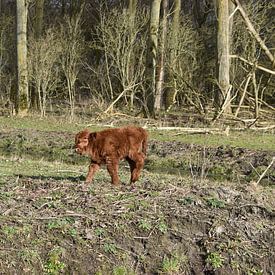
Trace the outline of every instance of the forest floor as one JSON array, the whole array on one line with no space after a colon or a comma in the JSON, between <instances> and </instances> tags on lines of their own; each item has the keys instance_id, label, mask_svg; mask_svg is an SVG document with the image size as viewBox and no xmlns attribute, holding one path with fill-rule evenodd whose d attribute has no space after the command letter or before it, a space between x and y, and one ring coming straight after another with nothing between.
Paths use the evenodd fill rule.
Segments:
<instances>
[{"instance_id":1,"label":"forest floor","mask_svg":"<svg viewBox=\"0 0 275 275\"><path fill-rule=\"evenodd\" d=\"M88 189L82 186L89 163L88 158L77 156L73 153L74 134L85 125L48 121L0 119L0 274L135 274L273 274L275 270L275 166L271 166L259 183L256 184L275 156L274 133L255 134L251 132L239 133L232 133L228 136L214 135L179 135L174 132L149 131L150 137L148 156L141 178L133 187L129 185L130 170L125 162L120 163L121 186L115 188L111 185L109 176L105 168L101 169Z\"/></svg>"}]
</instances>

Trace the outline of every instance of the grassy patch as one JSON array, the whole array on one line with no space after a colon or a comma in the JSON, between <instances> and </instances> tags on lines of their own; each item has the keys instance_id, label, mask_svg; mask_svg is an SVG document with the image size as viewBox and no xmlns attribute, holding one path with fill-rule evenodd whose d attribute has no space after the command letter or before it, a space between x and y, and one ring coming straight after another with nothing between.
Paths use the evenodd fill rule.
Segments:
<instances>
[{"instance_id":1,"label":"grassy patch","mask_svg":"<svg viewBox=\"0 0 275 275\"><path fill-rule=\"evenodd\" d=\"M274 134L264 133L252 131L231 131L229 136L214 134L198 134L194 135L185 133L178 135L180 131L170 130L169 131L149 130L151 140L152 138L160 141L178 141L190 144L198 144L204 146L221 146L219 145L247 148L257 150L270 150L275 151ZM42 131L59 131L75 133L82 129L87 128L91 121L86 121L82 119L78 121L70 122L64 118L60 118L52 117L40 119L39 117L28 117L24 118L10 117L0 117L0 129L32 129ZM99 125L97 126L89 126L89 128L95 131L105 128Z\"/></svg>"},{"instance_id":2,"label":"grassy patch","mask_svg":"<svg viewBox=\"0 0 275 275\"><path fill-rule=\"evenodd\" d=\"M247 138L247 145L252 146L248 133L241 133L235 137L233 132L230 137L202 135L175 135L175 132L160 132L150 131L152 141L149 146L149 156L139 181L131 187L129 183L130 173L127 163L121 162L119 172L121 184L117 189L111 185L110 178L105 166L98 172L89 188L84 189L82 184L88 169L88 158L78 158L71 152L74 132L84 128L84 124L74 124L55 119L38 120L31 118L0 118L0 125L3 137L0 141L0 151L5 153L0 159L0 273L73 274L183 274L200 273L207 269L212 272L219 268L226 274L232 273L232 268L240 273L257 274L263 269L265 273L274 269L270 248L275 245L272 237L274 206L274 187L260 184L257 188L250 187L246 182L234 181L224 183L223 179L232 179L243 171L248 172L252 169L251 180L258 177L269 163L270 153L228 148L211 149L198 146L183 146L186 142L213 145L239 142L239 147ZM259 134L256 138L257 148L270 148L270 135L261 135L268 145L263 144ZM236 165L240 159L245 161L245 170L240 170ZM271 168L265 180L272 180L274 172ZM258 255L260 262L254 261L254 255ZM172 140L184 142L176 144ZM208 181L214 177L217 181Z\"/></svg>"},{"instance_id":3,"label":"grassy patch","mask_svg":"<svg viewBox=\"0 0 275 275\"><path fill-rule=\"evenodd\" d=\"M232 131L229 136L214 134L198 134L194 135L190 134L184 134L178 135L178 131L160 131L154 130L150 132L150 138L162 141L178 141L190 144L198 144L198 145L214 147L224 145L222 146L227 146L240 147L257 150L270 150L275 151L274 134L264 133L260 133L253 131L241 131L243 132Z\"/></svg>"},{"instance_id":4,"label":"grassy patch","mask_svg":"<svg viewBox=\"0 0 275 275\"><path fill-rule=\"evenodd\" d=\"M22 158L14 158L0 158L0 165L1 169L0 174L0 179L3 177L11 177L9 176L18 177L27 177L44 179L49 178L53 178L61 180L70 179L74 177L80 176L84 171L83 166L77 166L55 161L56 162L44 161L43 159L39 160L35 160Z\"/></svg>"},{"instance_id":5,"label":"grassy patch","mask_svg":"<svg viewBox=\"0 0 275 275\"><path fill-rule=\"evenodd\" d=\"M75 123L71 123L67 121L63 118L57 119L59 118L51 118L29 117L19 118L17 117L0 117L0 129L33 129L41 131L65 131L74 132L82 128L80 127L85 127L85 124L77 126L76 125Z\"/></svg>"},{"instance_id":6,"label":"grassy patch","mask_svg":"<svg viewBox=\"0 0 275 275\"><path fill-rule=\"evenodd\" d=\"M29 271L35 274L87 274L189 274L191 267L198 265L197 269L202 271L205 266L211 270L226 268L231 264L228 257L233 257L230 251L234 251L234 259L239 265L235 269L242 271L253 266L261 267L255 263L251 264L251 257L241 257L247 253L257 253L267 261L269 256L267 246L272 241L270 232L272 222L268 215L272 210L274 199L271 190L262 189L254 195L248 193L234 183L208 182L166 174L143 172L141 178L135 185L134 189L127 183L123 182L121 186L115 188L111 185L109 176L105 168L99 171L90 187L92 192L83 190L78 177L82 172L82 166L63 163L11 158L7 159L1 158L1 173L5 174L0 185L0 194L4 195L0 202L0 241L3 251L0 250L0 272L7 271L11 273ZM129 171L122 167L120 172L122 179L128 179ZM231 244L235 236L239 236L240 241L239 245ZM259 200L264 197L260 207L255 206L255 196ZM203 238L204 242L193 242L194 238ZM252 241L249 237L252 231L254 236ZM222 230L218 230L218 224L222 224ZM259 248L259 240L265 243ZM58 170L62 176L58 178ZM233 219L228 219L229 214Z\"/></svg>"}]
</instances>

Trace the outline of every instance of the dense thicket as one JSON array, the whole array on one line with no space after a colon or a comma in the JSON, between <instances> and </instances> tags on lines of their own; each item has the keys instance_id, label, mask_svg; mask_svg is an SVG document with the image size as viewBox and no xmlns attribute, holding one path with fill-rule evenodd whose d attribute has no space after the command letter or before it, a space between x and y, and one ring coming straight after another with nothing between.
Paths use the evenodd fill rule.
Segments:
<instances>
[{"instance_id":1,"label":"dense thicket","mask_svg":"<svg viewBox=\"0 0 275 275\"><path fill-rule=\"evenodd\" d=\"M189 0L185 1L173 0L152 1L130 0L84 0L80 1L68 0L40 0L38 1L26 1L26 8L28 12L27 32L28 98L28 110L38 112L43 116L54 110L63 108L71 117L75 116L76 106L83 105L87 108L109 111L115 108L142 113L148 116L157 114L163 110L168 111L188 106L202 115L213 106L214 99L219 97L218 108L221 109L228 93L223 93L219 81L217 35L217 8L216 1L208 0ZM256 118L261 115L261 107L265 106L274 111L274 66L267 57L261 46L247 29L247 26L232 2L228 1L230 19L229 40L230 65L229 102L232 106L229 110L237 117L241 109L245 106L253 110ZM9 107L11 112L16 111L15 101L18 96L18 83L16 50L18 42L16 32L16 6L24 0L0 0L0 99L2 107ZM269 49L274 49L274 34L272 37L274 1L245 0L241 4L255 29ZM159 18L153 23L151 14L157 14ZM154 12L154 3L159 2L159 10Z\"/></svg>"}]
</instances>

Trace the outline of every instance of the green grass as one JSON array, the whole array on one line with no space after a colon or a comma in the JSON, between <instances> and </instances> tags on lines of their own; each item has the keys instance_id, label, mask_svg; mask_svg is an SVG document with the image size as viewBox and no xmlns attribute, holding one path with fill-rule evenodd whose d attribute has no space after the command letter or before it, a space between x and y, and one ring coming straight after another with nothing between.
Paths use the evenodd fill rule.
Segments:
<instances>
[{"instance_id":1,"label":"green grass","mask_svg":"<svg viewBox=\"0 0 275 275\"><path fill-rule=\"evenodd\" d=\"M162 141L178 141L190 144L198 144L198 145L214 147L224 145L222 146L227 146L240 147L257 150L270 150L275 151L275 135L273 134L256 132L254 131L231 131L229 136L214 134L199 134L193 135L184 133L180 135L176 134L181 131L159 131L155 130L150 132L151 134L151 138Z\"/></svg>"},{"instance_id":2,"label":"green grass","mask_svg":"<svg viewBox=\"0 0 275 275\"><path fill-rule=\"evenodd\" d=\"M85 167L81 166L71 165L59 162L50 162L42 160L38 160L22 159L19 160L14 158L0 158L0 166L1 168L0 173L0 177L8 177L12 176L13 177L22 176L41 177L45 178L50 177L58 177L62 178L79 176L86 172ZM84 173L83 169L85 170Z\"/></svg>"},{"instance_id":3,"label":"green grass","mask_svg":"<svg viewBox=\"0 0 275 275\"><path fill-rule=\"evenodd\" d=\"M162 141L178 141L190 144L197 144L205 146L226 146L241 147L258 150L268 150L275 151L275 139L274 134L251 131L231 131L229 136L214 134L195 134L197 135L183 133L181 134L177 134L181 131L172 130L166 131L153 130L149 130L150 138ZM100 125L87 126L90 122L82 119L74 122L70 122L64 118L46 118L42 119L38 117L28 117L24 118L8 117L0 117L0 131L4 129L32 129L42 131L57 131L76 132L87 127L95 131L103 129Z\"/></svg>"},{"instance_id":4,"label":"green grass","mask_svg":"<svg viewBox=\"0 0 275 275\"><path fill-rule=\"evenodd\" d=\"M80 175L86 175L87 166L41 160L33 160L11 157L5 159L0 157L0 203L2 207L0 217L1 228L0 233L1 244L4 249L0 254L0 271L28 270L33 274L68 274L73 271L77 274L85 274L86 263L90 266L90 259L93 259L94 274L112 274L119 275L134 274L133 263L138 259L137 264L151 270L156 274L189 274L192 258L184 255L188 248L180 238L176 244L175 236L186 236L186 240L192 240L197 232L205 232L205 237L210 229L205 229L205 221L211 221L213 227L223 222L225 227L230 229L226 213L231 213L231 204L235 203L234 198L241 198L241 206L255 205L253 194L249 194L236 183L206 182L193 181L189 178L182 178L177 175L170 175L143 171L141 178L136 184L135 189L131 189L128 183L129 177L129 170L121 166L121 178L126 183L117 188L112 187L108 173L104 167L97 173L91 186L93 194L81 189L80 183L75 181L74 177L78 180ZM229 257L225 249L217 247L213 252L205 255L207 266L214 270L228 266ZM261 220L257 214L258 227L251 221L256 236L262 232L267 236L272 223L264 214ZM204 251L210 251L221 239L225 238L224 243L232 242L231 236L212 234L205 243ZM263 205L273 204L273 194L266 188L260 190L254 197L265 199ZM247 245L254 255L259 248L247 237ZM236 255L241 255L243 247L231 246ZM245 267L245 259L236 257L242 267L241 272ZM259 253L269 252L264 242L263 249ZM218 194L227 194L228 202L224 198L220 198ZM186 219L186 213L193 217L191 221ZM149 243L145 248L143 243L144 239ZM260 270L255 263L253 270ZM248 218L253 215L249 211ZM23 175L18 180L18 174ZM192 222L202 220L202 223ZM35 176L42 176L38 180ZM245 208L241 209L245 215ZM174 248L178 249L170 254ZM238 232L242 234L241 227Z\"/></svg>"},{"instance_id":5,"label":"green grass","mask_svg":"<svg viewBox=\"0 0 275 275\"><path fill-rule=\"evenodd\" d=\"M32 129L42 131L53 131L76 132L82 129L87 127L96 131L101 128L95 126L91 127L88 127L90 121L79 121L69 122L69 120L62 118L55 117L41 118L38 116L36 117L26 117L22 118L14 117L0 117L0 131L3 129Z\"/></svg>"}]
</instances>

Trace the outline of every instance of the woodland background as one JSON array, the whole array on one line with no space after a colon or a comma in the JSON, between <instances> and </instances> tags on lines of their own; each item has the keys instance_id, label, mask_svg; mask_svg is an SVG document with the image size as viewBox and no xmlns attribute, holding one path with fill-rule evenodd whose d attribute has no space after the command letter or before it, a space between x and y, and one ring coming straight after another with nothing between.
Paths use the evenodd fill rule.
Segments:
<instances>
[{"instance_id":1,"label":"woodland background","mask_svg":"<svg viewBox=\"0 0 275 275\"><path fill-rule=\"evenodd\" d=\"M274 112L274 1L238 0L229 1L195 0L157 0L149 1L127 0L121 1L109 0L38 0L34 1L22 0L0 0L0 102L3 114L15 114L38 113L43 117L50 113L67 114L72 120L82 109L100 112L111 112L116 108L123 112L150 117L157 117L166 112L187 110L205 116L210 113L213 120L217 119L225 113L234 119L257 119L261 117L268 119L267 111Z\"/></svg>"},{"instance_id":2,"label":"woodland background","mask_svg":"<svg viewBox=\"0 0 275 275\"><path fill-rule=\"evenodd\" d=\"M275 188L275 159L274 34L275 0L143 0L31 0L0 0L0 274L95 274L99 275L178 274L248 274L252 275L275 274ZM90 186L83 186L90 159L74 154L74 134L86 128L97 131L113 126L118 127L130 123L147 128L149 133L148 156L140 179L133 187L129 183L129 168L127 163L121 161L119 170L121 185L117 188L112 187L107 169L100 169Z\"/></svg>"}]
</instances>

